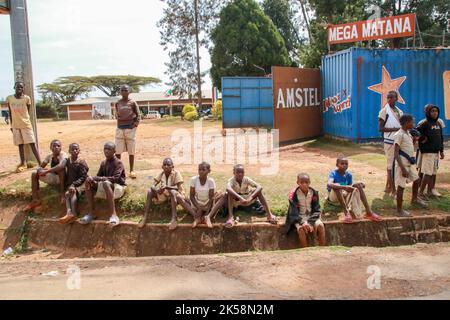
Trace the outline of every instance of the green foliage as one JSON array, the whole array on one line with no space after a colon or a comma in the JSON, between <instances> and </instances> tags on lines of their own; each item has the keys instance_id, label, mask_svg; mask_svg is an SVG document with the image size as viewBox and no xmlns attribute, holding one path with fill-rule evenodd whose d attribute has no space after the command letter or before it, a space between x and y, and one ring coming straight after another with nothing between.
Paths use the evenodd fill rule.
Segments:
<instances>
[{"instance_id":1,"label":"green foliage","mask_svg":"<svg viewBox=\"0 0 450 320\"><path fill-rule=\"evenodd\" d=\"M37 118L56 118L59 116L60 110L58 110L57 106L56 106L49 101L43 102L45 101L40 101L36 103L36 108Z\"/></svg>"},{"instance_id":2,"label":"green foliage","mask_svg":"<svg viewBox=\"0 0 450 320\"><path fill-rule=\"evenodd\" d=\"M212 66L210 71L214 86L221 88L221 77L226 76L261 76L271 73L271 67L275 65L280 66L290 66L290 61L284 41L282 37L273 23L264 13L257 3L253 0L233 0L220 12L220 19L218 24L213 31L211 36L214 47L211 52L211 60Z\"/></svg>"},{"instance_id":3,"label":"green foliage","mask_svg":"<svg viewBox=\"0 0 450 320\"><path fill-rule=\"evenodd\" d=\"M212 114L215 119L222 119L222 100L217 100L214 104L214 105L211 111Z\"/></svg>"},{"instance_id":4,"label":"green foliage","mask_svg":"<svg viewBox=\"0 0 450 320\"><path fill-rule=\"evenodd\" d=\"M198 120L199 117L197 112L196 110L194 111L188 112L184 115L184 119L188 121L191 121Z\"/></svg>"},{"instance_id":5,"label":"green foliage","mask_svg":"<svg viewBox=\"0 0 450 320\"><path fill-rule=\"evenodd\" d=\"M183 116L186 116L186 114L194 111L197 112L195 106L191 104L187 104L183 106L182 112Z\"/></svg>"}]
</instances>

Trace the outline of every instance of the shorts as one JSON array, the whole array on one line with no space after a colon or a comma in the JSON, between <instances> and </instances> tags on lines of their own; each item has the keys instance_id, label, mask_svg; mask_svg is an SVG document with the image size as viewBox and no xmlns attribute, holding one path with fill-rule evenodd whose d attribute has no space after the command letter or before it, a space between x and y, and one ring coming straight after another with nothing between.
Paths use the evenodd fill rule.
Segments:
<instances>
[{"instance_id":1,"label":"shorts","mask_svg":"<svg viewBox=\"0 0 450 320\"><path fill-rule=\"evenodd\" d=\"M102 181L100 182L99 182L97 187L97 191L95 195L95 198L100 199L106 199L105 186L105 185L109 185L112 186L114 194L114 200L121 198L124 195L126 187L118 184L114 184L114 185L109 181Z\"/></svg>"},{"instance_id":2,"label":"shorts","mask_svg":"<svg viewBox=\"0 0 450 320\"><path fill-rule=\"evenodd\" d=\"M120 154L124 152L128 152L129 155L134 155L135 153L135 149L136 143L135 139L136 133L137 128L129 129L123 129L117 128L116 131L115 141L116 147L116 154Z\"/></svg>"},{"instance_id":3,"label":"shorts","mask_svg":"<svg viewBox=\"0 0 450 320\"><path fill-rule=\"evenodd\" d=\"M49 185L55 186L60 184L60 182L59 175L54 173L49 173L44 176L39 176L39 180Z\"/></svg>"},{"instance_id":4,"label":"shorts","mask_svg":"<svg viewBox=\"0 0 450 320\"><path fill-rule=\"evenodd\" d=\"M403 161L404 166L408 173L408 177L403 177L402 175L402 171L399 165L396 163L394 170L395 171L394 173L395 185L404 189L409 182L413 182L419 179L419 177L417 171L415 167L405 160L406 161L400 160Z\"/></svg>"},{"instance_id":5,"label":"shorts","mask_svg":"<svg viewBox=\"0 0 450 320\"><path fill-rule=\"evenodd\" d=\"M425 175L436 175L437 173L439 161L439 153L421 153L419 159L419 163L418 165L419 171Z\"/></svg>"},{"instance_id":6,"label":"shorts","mask_svg":"<svg viewBox=\"0 0 450 320\"><path fill-rule=\"evenodd\" d=\"M395 156L394 154L395 150L394 144L391 145L389 144L384 143L384 150L387 160L387 170L392 170L394 160Z\"/></svg>"},{"instance_id":7,"label":"shorts","mask_svg":"<svg viewBox=\"0 0 450 320\"><path fill-rule=\"evenodd\" d=\"M313 226L314 230L314 234L316 234L318 229L320 226L324 226L324 224L320 218L316 220ZM295 226L297 230L297 233L301 227L302 226L298 223L296 223Z\"/></svg>"},{"instance_id":8,"label":"shorts","mask_svg":"<svg viewBox=\"0 0 450 320\"><path fill-rule=\"evenodd\" d=\"M163 190L165 191L161 194L157 193L155 198L152 199L153 203L157 205L162 204L166 202L170 202L170 191L168 190ZM176 195L178 195L178 194L184 197L185 197L184 193L180 193L179 191L176 191Z\"/></svg>"},{"instance_id":9,"label":"shorts","mask_svg":"<svg viewBox=\"0 0 450 320\"><path fill-rule=\"evenodd\" d=\"M13 141L14 145L18 146L21 145L35 143L35 137L34 132L32 128L26 128L14 129L13 127Z\"/></svg>"}]
</instances>

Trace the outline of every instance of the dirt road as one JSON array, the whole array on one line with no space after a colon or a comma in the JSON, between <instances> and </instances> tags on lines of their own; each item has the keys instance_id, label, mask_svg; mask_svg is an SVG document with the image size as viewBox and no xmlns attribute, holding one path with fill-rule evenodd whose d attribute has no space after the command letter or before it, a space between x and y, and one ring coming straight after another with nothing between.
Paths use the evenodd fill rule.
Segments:
<instances>
[{"instance_id":1,"label":"dirt road","mask_svg":"<svg viewBox=\"0 0 450 320\"><path fill-rule=\"evenodd\" d=\"M385 248L313 248L301 251L266 252L200 256L131 258L84 259L62 260L55 254L41 252L26 256L0 260L0 299L401 299L405 298L418 299L450 299L450 244L440 244ZM67 268L80 268L80 289L68 290L67 283L74 289L77 285L77 274L66 274ZM380 289L376 289L376 274L380 270ZM45 276L41 274L58 270L57 276ZM370 276L375 281L369 281L375 289L368 289L367 283Z\"/></svg>"}]
</instances>

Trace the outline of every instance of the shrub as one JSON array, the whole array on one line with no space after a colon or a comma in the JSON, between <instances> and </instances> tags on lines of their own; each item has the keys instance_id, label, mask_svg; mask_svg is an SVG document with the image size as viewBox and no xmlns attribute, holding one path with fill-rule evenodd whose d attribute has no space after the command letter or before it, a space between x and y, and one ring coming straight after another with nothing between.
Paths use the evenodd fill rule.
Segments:
<instances>
[{"instance_id":1,"label":"shrub","mask_svg":"<svg viewBox=\"0 0 450 320\"><path fill-rule=\"evenodd\" d=\"M193 105L191 104L187 104L183 106L182 112L183 116L186 116L186 114L194 111L197 112L196 107Z\"/></svg>"},{"instance_id":2,"label":"shrub","mask_svg":"<svg viewBox=\"0 0 450 320\"><path fill-rule=\"evenodd\" d=\"M186 113L184 117L185 120L189 121L193 121L198 119L199 117L197 111L192 111L187 113Z\"/></svg>"},{"instance_id":3,"label":"shrub","mask_svg":"<svg viewBox=\"0 0 450 320\"><path fill-rule=\"evenodd\" d=\"M217 100L214 104L214 105L211 111L214 118L219 120L222 119L222 100Z\"/></svg>"}]
</instances>

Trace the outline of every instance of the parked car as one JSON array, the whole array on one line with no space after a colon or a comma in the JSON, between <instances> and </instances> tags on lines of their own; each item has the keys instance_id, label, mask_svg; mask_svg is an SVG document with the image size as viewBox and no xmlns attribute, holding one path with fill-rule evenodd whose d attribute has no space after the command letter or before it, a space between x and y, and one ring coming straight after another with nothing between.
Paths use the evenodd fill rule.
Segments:
<instances>
[{"instance_id":1,"label":"parked car","mask_svg":"<svg viewBox=\"0 0 450 320\"><path fill-rule=\"evenodd\" d=\"M160 119L161 117L160 113L157 111L150 111L145 115L145 119Z\"/></svg>"},{"instance_id":2,"label":"parked car","mask_svg":"<svg viewBox=\"0 0 450 320\"><path fill-rule=\"evenodd\" d=\"M199 117L201 118L205 118L209 116L211 116L212 112L211 113L211 108L208 109L204 110L203 110L199 112Z\"/></svg>"}]
</instances>

